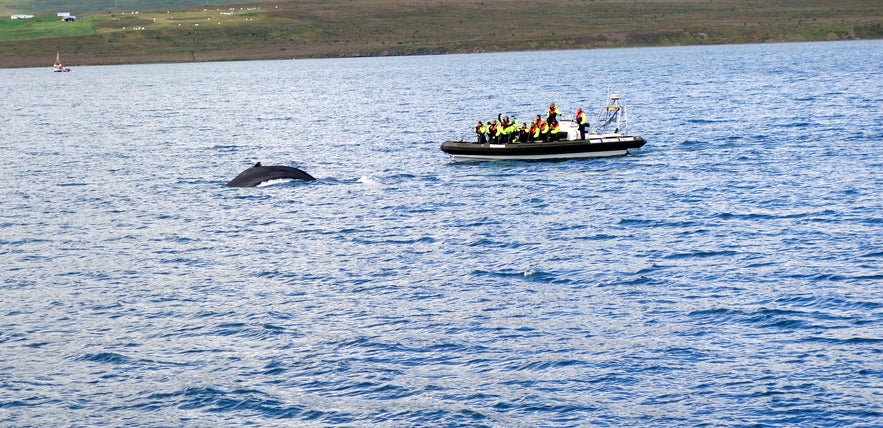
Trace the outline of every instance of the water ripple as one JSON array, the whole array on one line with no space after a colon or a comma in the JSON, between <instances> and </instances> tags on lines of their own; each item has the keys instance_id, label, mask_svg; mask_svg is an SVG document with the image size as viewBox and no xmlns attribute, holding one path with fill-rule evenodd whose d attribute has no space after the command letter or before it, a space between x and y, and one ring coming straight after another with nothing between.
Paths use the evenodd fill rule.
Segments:
<instances>
[{"instance_id":1,"label":"water ripple","mask_svg":"<svg viewBox=\"0 0 883 428\"><path fill-rule=\"evenodd\" d=\"M880 82L866 65L883 62L879 41L851 42L229 63L220 74L216 63L84 67L60 77L38 70L0 70L4 101L0 153L13 173L0 176L0 254L4 260L0 285L0 425L19 426L743 426L877 426L883 418L881 348L881 207ZM604 88L624 93L637 131L651 143L627 157L578 161L454 163L437 150L439 141L469 134L475 119L503 113L532 118L549 104L590 107L605 97ZM297 166L319 179L246 189L223 188L225 182L257 161ZM352 119L340 122L342 101ZM585 69L619 71L602 77ZM550 76L528 84L524 76Z\"/></svg>"}]
</instances>

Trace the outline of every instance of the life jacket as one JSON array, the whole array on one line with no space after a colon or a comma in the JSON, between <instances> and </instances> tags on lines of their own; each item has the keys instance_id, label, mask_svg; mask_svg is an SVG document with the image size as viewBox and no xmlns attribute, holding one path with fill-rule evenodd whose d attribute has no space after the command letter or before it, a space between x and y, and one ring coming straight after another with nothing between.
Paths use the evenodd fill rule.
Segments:
<instances>
[{"instance_id":1,"label":"life jacket","mask_svg":"<svg viewBox=\"0 0 883 428\"><path fill-rule=\"evenodd\" d=\"M560 129L559 123L555 122L552 126L550 133L558 133Z\"/></svg>"},{"instance_id":2,"label":"life jacket","mask_svg":"<svg viewBox=\"0 0 883 428\"><path fill-rule=\"evenodd\" d=\"M559 109L558 109L556 105L555 107L550 107L549 111L548 112L548 116L547 121L554 120L558 117L557 116L561 114Z\"/></svg>"},{"instance_id":3,"label":"life jacket","mask_svg":"<svg viewBox=\"0 0 883 428\"><path fill-rule=\"evenodd\" d=\"M581 125L585 124L586 120L585 112L581 110L577 112L576 117L576 122Z\"/></svg>"}]
</instances>

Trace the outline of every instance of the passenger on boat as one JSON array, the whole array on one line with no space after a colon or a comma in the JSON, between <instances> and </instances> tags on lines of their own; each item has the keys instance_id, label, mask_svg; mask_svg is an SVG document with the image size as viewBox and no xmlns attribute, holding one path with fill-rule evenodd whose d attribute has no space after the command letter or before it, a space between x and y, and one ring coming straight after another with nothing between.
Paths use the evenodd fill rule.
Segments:
<instances>
[{"instance_id":1,"label":"passenger on boat","mask_svg":"<svg viewBox=\"0 0 883 428\"><path fill-rule=\"evenodd\" d=\"M519 130L518 137L518 141L521 143L525 143L529 142L529 140L530 134L526 124L522 124Z\"/></svg>"},{"instance_id":2,"label":"passenger on boat","mask_svg":"<svg viewBox=\"0 0 883 428\"><path fill-rule=\"evenodd\" d=\"M505 143L508 124L508 116L503 117L501 113L498 113L498 118L497 120L498 124L496 136L497 138L494 139L493 143Z\"/></svg>"},{"instance_id":3,"label":"passenger on boat","mask_svg":"<svg viewBox=\"0 0 883 428\"><path fill-rule=\"evenodd\" d=\"M532 142L531 143L535 142L539 138L540 132L539 126L538 126L536 121L532 122L531 122L530 128L528 130L528 142Z\"/></svg>"},{"instance_id":4,"label":"passenger on boat","mask_svg":"<svg viewBox=\"0 0 883 428\"><path fill-rule=\"evenodd\" d=\"M507 132L509 138L508 142L510 143L515 142L518 138L519 131L517 118L514 115L508 127Z\"/></svg>"},{"instance_id":5,"label":"passenger on boat","mask_svg":"<svg viewBox=\"0 0 883 428\"><path fill-rule=\"evenodd\" d=\"M560 127L558 122L557 121L553 121L551 125L549 133L550 137L549 136L550 141L558 141L559 139L559 135Z\"/></svg>"},{"instance_id":6,"label":"passenger on boat","mask_svg":"<svg viewBox=\"0 0 883 428\"><path fill-rule=\"evenodd\" d=\"M494 144L498 141L500 133L500 129L498 124L495 119L491 124L488 129L489 141Z\"/></svg>"},{"instance_id":7,"label":"passenger on boat","mask_svg":"<svg viewBox=\"0 0 883 428\"><path fill-rule=\"evenodd\" d=\"M551 103L549 109L548 114L546 120L548 123L557 122L557 116L561 114L560 110L556 107L555 103Z\"/></svg>"},{"instance_id":8,"label":"passenger on boat","mask_svg":"<svg viewBox=\"0 0 883 428\"><path fill-rule=\"evenodd\" d=\"M498 113L498 120L503 128L508 127L509 123L509 117L507 116L503 117L501 113Z\"/></svg>"},{"instance_id":9,"label":"passenger on boat","mask_svg":"<svg viewBox=\"0 0 883 428\"><path fill-rule=\"evenodd\" d=\"M506 133L506 129L503 125L502 123L498 124L498 125L496 130L494 142L499 144L503 144L505 143L507 138Z\"/></svg>"},{"instance_id":10,"label":"passenger on boat","mask_svg":"<svg viewBox=\"0 0 883 428\"><path fill-rule=\"evenodd\" d=\"M509 116L504 116L503 117L501 113L497 115L500 122L501 137L498 142L504 144L511 142L513 137L513 122L510 121Z\"/></svg>"},{"instance_id":11,"label":"passenger on boat","mask_svg":"<svg viewBox=\"0 0 883 428\"><path fill-rule=\"evenodd\" d=\"M576 114L575 120L579 128L580 135L580 139L585 139L585 137L587 126L587 121L585 112L579 107Z\"/></svg>"},{"instance_id":12,"label":"passenger on boat","mask_svg":"<svg viewBox=\"0 0 883 428\"><path fill-rule=\"evenodd\" d=\"M475 132L477 135L477 143L482 144L487 143L487 135L488 129L486 125L479 121L475 128Z\"/></svg>"},{"instance_id":13,"label":"passenger on boat","mask_svg":"<svg viewBox=\"0 0 883 428\"><path fill-rule=\"evenodd\" d=\"M546 142L550 141L549 140L550 127L548 122L544 121L541 121L540 125L539 123L541 135L541 141Z\"/></svg>"}]
</instances>

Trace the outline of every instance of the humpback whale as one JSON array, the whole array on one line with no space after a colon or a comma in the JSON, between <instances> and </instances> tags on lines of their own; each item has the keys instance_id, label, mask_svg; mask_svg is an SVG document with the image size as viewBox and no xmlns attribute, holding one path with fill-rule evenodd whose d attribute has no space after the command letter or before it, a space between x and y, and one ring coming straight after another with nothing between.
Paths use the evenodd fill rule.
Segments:
<instances>
[{"instance_id":1,"label":"humpback whale","mask_svg":"<svg viewBox=\"0 0 883 428\"><path fill-rule=\"evenodd\" d=\"M255 165L245 170L232 180L226 184L226 187L254 187L269 180L284 179L315 180L315 178L300 169L286 166L264 166L258 161Z\"/></svg>"}]
</instances>

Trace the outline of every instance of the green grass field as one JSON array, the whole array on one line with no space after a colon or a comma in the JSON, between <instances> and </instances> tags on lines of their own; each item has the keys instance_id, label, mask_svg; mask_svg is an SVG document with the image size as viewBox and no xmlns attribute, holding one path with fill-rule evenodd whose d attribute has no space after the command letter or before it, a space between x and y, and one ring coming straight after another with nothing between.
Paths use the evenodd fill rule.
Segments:
<instances>
[{"instance_id":1,"label":"green grass field","mask_svg":"<svg viewBox=\"0 0 883 428\"><path fill-rule=\"evenodd\" d=\"M428 54L525 50L614 48L618 47L872 39L883 38L883 2L876 0L741 0L535 0L528 2L517 0L430 0L282 0L271 3L255 3L221 7L171 8L133 12L115 11L86 14L71 10L80 20L75 26L64 27L61 22L46 22L50 29L79 30L65 34L53 33L34 23L30 28L6 18L0 19L0 67L45 66L45 57L59 51L69 65L156 62Z\"/></svg>"},{"instance_id":2,"label":"green grass field","mask_svg":"<svg viewBox=\"0 0 883 428\"><path fill-rule=\"evenodd\" d=\"M62 38L82 36L94 33L93 20L91 16L82 17L74 22L62 22L60 18L55 16L41 16L28 19L0 19L0 42L33 39L56 38Z\"/></svg>"},{"instance_id":3,"label":"green grass field","mask_svg":"<svg viewBox=\"0 0 883 428\"><path fill-rule=\"evenodd\" d=\"M141 11L167 9L174 9L204 7L214 8L223 5L230 4L230 0L0 0L0 15L8 15L23 13L37 15L54 15L58 12L70 12L76 16L99 12ZM238 0L237 4L257 3L266 0Z\"/></svg>"}]
</instances>

